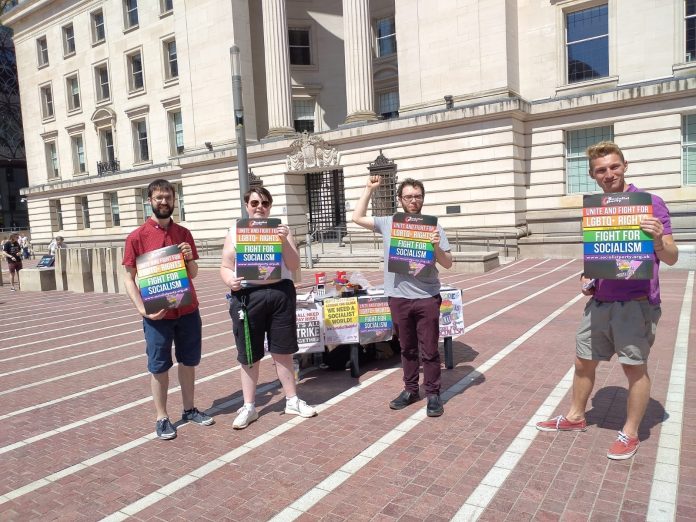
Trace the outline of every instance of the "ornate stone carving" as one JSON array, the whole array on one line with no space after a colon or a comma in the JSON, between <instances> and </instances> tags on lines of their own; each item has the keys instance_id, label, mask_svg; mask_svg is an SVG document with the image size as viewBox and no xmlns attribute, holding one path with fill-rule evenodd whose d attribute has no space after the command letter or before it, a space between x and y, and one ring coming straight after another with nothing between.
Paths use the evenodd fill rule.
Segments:
<instances>
[{"instance_id":1,"label":"ornate stone carving","mask_svg":"<svg viewBox=\"0 0 696 522\"><path fill-rule=\"evenodd\" d=\"M338 163L338 155L337 150L328 144L321 138L314 135L309 135L306 131L290 145L290 153L287 157L287 165L288 171L304 171L310 169L320 169L337 165Z\"/></svg>"}]
</instances>

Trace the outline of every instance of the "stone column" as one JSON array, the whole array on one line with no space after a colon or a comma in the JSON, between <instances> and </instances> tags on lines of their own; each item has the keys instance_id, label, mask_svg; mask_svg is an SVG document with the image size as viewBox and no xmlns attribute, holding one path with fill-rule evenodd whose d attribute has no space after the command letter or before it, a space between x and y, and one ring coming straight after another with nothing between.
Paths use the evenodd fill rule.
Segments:
<instances>
[{"instance_id":1,"label":"stone column","mask_svg":"<svg viewBox=\"0 0 696 522\"><path fill-rule=\"evenodd\" d=\"M371 121L377 119L374 109L374 92L372 66L372 55L369 0L343 0L344 49L345 57L347 110L346 124L361 121Z\"/></svg>"},{"instance_id":2,"label":"stone column","mask_svg":"<svg viewBox=\"0 0 696 522\"><path fill-rule=\"evenodd\" d=\"M285 0L262 0L267 99L269 131L267 137L287 136L295 134L292 118L292 105L291 84L289 66L289 52L288 31Z\"/></svg>"}]
</instances>

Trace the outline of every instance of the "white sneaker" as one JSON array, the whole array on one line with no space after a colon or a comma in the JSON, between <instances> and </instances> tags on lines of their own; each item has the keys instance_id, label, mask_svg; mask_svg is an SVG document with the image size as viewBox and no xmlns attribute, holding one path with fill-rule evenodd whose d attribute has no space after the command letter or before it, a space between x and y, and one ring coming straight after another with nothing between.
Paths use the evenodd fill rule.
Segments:
<instances>
[{"instance_id":1,"label":"white sneaker","mask_svg":"<svg viewBox=\"0 0 696 522\"><path fill-rule=\"evenodd\" d=\"M298 399L293 402L286 401L285 413L287 414L298 415L305 418L309 418L318 414L315 409L307 404L305 401Z\"/></svg>"},{"instance_id":2,"label":"white sneaker","mask_svg":"<svg viewBox=\"0 0 696 522\"><path fill-rule=\"evenodd\" d=\"M232 428L237 429L243 429L247 427L250 423L258 419L258 413L255 408L250 411L246 406L242 406L241 408L237 410L238 415L233 422Z\"/></svg>"}]
</instances>

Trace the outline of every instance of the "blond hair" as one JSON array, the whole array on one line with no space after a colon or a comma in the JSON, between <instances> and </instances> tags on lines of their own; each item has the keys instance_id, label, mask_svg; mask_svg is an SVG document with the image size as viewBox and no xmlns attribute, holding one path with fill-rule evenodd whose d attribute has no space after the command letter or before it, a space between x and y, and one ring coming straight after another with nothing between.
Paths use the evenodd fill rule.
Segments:
<instances>
[{"instance_id":1,"label":"blond hair","mask_svg":"<svg viewBox=\"0 0 696 522\"><path fill-rule=\"evenodd\" d=\"M621 149L616 143L609 141L602 141L593 145L592 145L586 149L586 154L589 160L590 171L593 167L593 160L612 154L618 155L623 163L625 162L624 156Z\"/></svg>"}]
</instances>

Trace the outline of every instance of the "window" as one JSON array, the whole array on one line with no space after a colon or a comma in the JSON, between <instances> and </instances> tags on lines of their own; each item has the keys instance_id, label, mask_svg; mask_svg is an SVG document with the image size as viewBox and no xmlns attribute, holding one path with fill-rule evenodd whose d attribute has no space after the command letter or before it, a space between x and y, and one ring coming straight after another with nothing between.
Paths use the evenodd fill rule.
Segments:
<instances>
[{"instance_id":1,"label":"window","mask_svg":"<svg viewBox=\"0 0 696 522\"><path fill-rule=\"evenodd\" d=\"M45 142L46 163L47 162L48 179L54 179L59 177L59 165L56 145L56 141Z\"/></svg>"},{"instance_id":2,"label":"window","mask_svg":"<svg viewBox=\"0 0 696 522\"><path fill-rule=\"evenodd\" d=\"M184 198L183 187L181 183L174 184L175 194L177 205L179 221L185 221L185 215Z\"/></svg>"},{"instance_id":3,"label":"window","mask_svg":"<svg viewBox=\"0 0 696 522\"><path fill-rule=\"evenodd\" d=\"M113 137L113 133L111 128L107 128L99 130L100 144L102 157L102 161L105 162L111 163L115 161L115 154Z\"/></svg>"},{"instance_id":4,"label":"window","mask_svg":"<svg viewBox=\"0 0 696 522\"><path fill-rule=\"evenodd\" d=\"M83 137L80 133L80 135L75 135L71 137L71 144L73 160L73 174L81 174L86 172L86 164Z\"/></svg>"},{"instance_id":5,"label":"window","mask_svg":"<svg viewBox=\"0 0 696 522\"><path fill-rule=\"evenodd\" d=\"M310 31L306 28L290 28L288 32L289 34L289 45L290 65L311 65L310 42Z\"/></svg>"},{"instance_id":6,"label":"window","mask_svg":"<svg viewBox=\"0 0 696 522\"><path fill-rule=\"evenodd\" d=\"M688 115L683 118L682 138L683 162L683 181L685 185L696 185L696 114Z\"/></svg>"},{"instance_id":7,"label":"window","mask_svg":"<svg viewBox=\"0 0 696 522\"><path fill-rule=\"evenodd\" d=\"M45 119L52 118L54 115L54 110L51 84L43 86L40 90L41 96L42 117Z\"/></svg>"},{"instance_id":8,"label":"window","mask_svg":"<svg viewBox=\"0 0 696 522\"><path fill-rule=\"evenodd\" d=\"M146 120L137 120L139 121L134 121L132 125L133 129L134 153L134 163L139 163L147 161L150 159L148 143L147 129Z\"/></svg>"},{"instance_id":9,"label":"window","mask_svg":"<svg viewBox=\"0 0 696 522\"><path fill-rule=\"evenodd\" d=\"M37 39L37 52L38 66L40 67L47 66L49 63L48 50L47 41L46 37L42 37Z\"/></svg>"},{"instance_id":10,"label":"window","mask_svg":"<svg viewBox=\"0 0 696 522\"><path fill-rule=\"evenodd\" d=\"M606 4L591 8L566 14L567 79L569 83L579 82L609 76L608 25L608 8Z\"/></svg>"},{"instance_id":11,"label":"window","mask_svg":"<svg viewBox=\"0 0 696 522\"><path fill-rule=\"evenodd\" d=\"M389 91L391 92L381 93L378 96L378 111L384 119L388 119L398 117L399 101L399 95L398 91Z\"/></svg>"},{"instance_id":12,"label":"window","mask_svg":"<svg viewBox=\"0 0 696 522\"><path fill-rule=\"evenodd\" d=\"M80 98L80 94L79 83L77 75L73 75L66 79L66 89L68 100L68 107L69 111L74 111L80 109L81 105Z\"/></svg>"},{"instance_id":13,"label":"window","mask_svg":"<svg viewBox=\"0 0 696 522\"><path fill-rule=\"evenodd\" d=\"M589 162L586 156L586 148L601 141L613 139L613 128L610 126L603 127L584 129L566 132L566 161L567 193L586 193L595 192L600 190L597 184L589 175Z\"/></svg>"},{"instance_id":14,"label":"window","mask_svg":"<svg viewBox=\"0 0 696 522\"><path fill-rule=\"evenodd\" d=\"M127 56L129 80L129 91L132 92L142 90L144 86L144 81L142 59L142 55L140 51L137 51Z\"/></svg>"},{"instance_id":15,"label":"window","mask_svg":"<svg viewBox=\"0 0 696 522\"><path fill-rule=\"evenodd\" d=\"M168 80L178 78L178 68L177 55L176 40L168 40L163 43L164 58L165 64L165 78Z\"/></svg>"},{"instance_id":16,"label":"window","mask_svg":"<svg viewBox=\"0 0 696 522\"><path fill-rule=\"evenodd\" d=\"M168 112L169 116L170 138L170 151L172 155L181 155L184 151L183 130L181 110Z\"/></svg>"},{"instance_id":17,"label":"window","mask_svg":"<svg viewBox=\"0 0 696 522\"><path fill-rule=\"evenodd\" d=\"M153 213L151 204L148 201L148 192L147 188L141 188L141 198L144 218L147 219L151 217Z\"/></svg>"},{"instance_id":18,"label":"window","mask_svg":"<svg viewBox=\"0 0 696 522\"><path fill-rule=\"evenodd\" d=\"M91 13L91 23L92 43L95 44L103 42L105 39L105 31L104 18L103 11L100 9Z\"/></svg>"},{"instance_id":19,"label":"window","mask_svg":"<svg viewBox=\"0 0 696 522\"><path fill-rule=\"evenodd\" d=\"M55 200L49 200L49 209L51 220L51 226L53 233L63 229L63 221L61 201L57 199Z\"/></svg>"},{"instance_id":20,"label":"window","mask_svg":"<svg viewBox=\"0 0 696 522\"><path fill-rule=\"evenodd\" d=\"M63 34L63 46L64 56L69 56L75 54L75 49L74 32L73 23L68 25L64 26L62 30Z\"/></svg>"},{"instance_id":21,"label":"window","mask_svg":"<svg viewBox=\"0 0 696 522\"><path fill-rule=\"evenodd\" d=\"M294 127L297 132L314 132L314 123L315 103L313 99L298 99L293 101Z\"/></svg>"},{"instance_id":22,"label":"window","mask_svg":"<svg viewBox=\"0 0 696 522\"><path fill-rule=\"evenodd\" d=\"M75 202L78 209L78 216L80 216L82 221L82 229L90 229L90 219L88 198L85 196L81 196L76 198Z\"/></svg>"},{"instance_id":23,"label":"window","mask_svg":"<svg viewBox=\"0 0 696 522\"><path fill-rule=\"evenodd\" d=\"M685 62L696 61L696 0L685 0L685 27L686 37Z\"/></svg>"},{"instance_id":24,"label":"window","mask_svg":"<svg viewBox=\"0 0 696 522\"><path fill-rule=\"evenodd\" d=\"M120 210L118 200L118 196L117 192L112 192L107 194L108 202L110 209L111 222L111 226L120 226Z\"/></svg>"},{"instance_id":25,"label":"window","mask_svg":"<svg viewBox=\"0 0 696 522\"><path fill-rule=\"evenodd\" d=\"M109 74L107 64L103 64L95 66L94 70L97 99L98 102L106 101L110 99Z\"/></svg>"},{"instance_id":26,"label":"window","mask_svg":"<svg viewBox=\"0 0 696 522\"><path fill-rule=\"evenodd\" d=\"M125 29L129 29L138 26L138 9L137 0L124 0L123 7L124 5L124 23Z\"/></svg>"},{"instance_id":27,"label":"window","mask_svg":"<svg viewBox=\"0 0 696 522\"><path fill-rule=\"evenodd\" d=\"M160 13L163 14L170 13L173 9L173 0L160 0Z\"/></svg>"},{"instance_id":28,"label":"window","mask_svg":"<svg viewBox=\"0 0 696 522\"><path fill-rule=\"evenodd\" d=\"M379 19L376 24L377 44L377 56L380 57L388 56L396 53L396 44L395 21L394 17Z\"/></svg>"}]
</instances>

